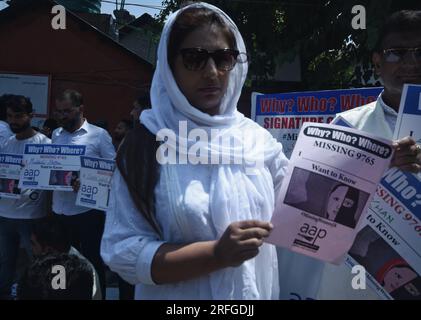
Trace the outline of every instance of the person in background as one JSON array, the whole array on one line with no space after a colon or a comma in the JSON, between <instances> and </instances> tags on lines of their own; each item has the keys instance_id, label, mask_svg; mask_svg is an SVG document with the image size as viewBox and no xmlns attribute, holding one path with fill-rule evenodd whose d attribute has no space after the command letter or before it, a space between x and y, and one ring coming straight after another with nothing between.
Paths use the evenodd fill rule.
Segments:
<instances>
[{"instance_id":1,"label":"person in background","mask_svg":"<svg viewBox=\"0 0 421 320\"><path fill-rule=\"evenodd\" d=\"M99 276L101 286L101 290L104 298L106 290L105 279L105 269L100 254L100 246L104 225L105 216L103 211L97 210L75 205L79 182L77 178L74 184L74 192L54 191L52 207L54 212L69 231L72 246L82 253L94 266ZM81 94L74 90L66 90L56 99L56 118L60 126L52 133L52 143L57 144L78 145L82 145L86 146L85 156L108 159L115 159L115 151L111 137L105 129L90 124L84 116L85 107L83 103L83 98Z\"/></svg>"},{"instance_id":2,"label":"person in background","mask_svg":"<svg viewBox=\"0 0 421 320\"><path fill-rule=\"evenodd\" d=\"M133 128L133 121L128 120L126 119L122 119L117 125L113 133L113 145L114 145L116 150L117 150L127 133L127 132Z\"/></svg>"},{"instance_id":3,"label":"person in background","mask_svg":"<svg viewBox=\"0 0 421 320\"><path fill-rule=\"evenodd\" d=\"M384 89L375 102L338 114L356 128L373 134L377 136L392 140L396 124L404 83L421 84L421 11L403 10L394 13L386 20L380 32L372 57L373 64L376 72L380 77L384 85ZM354 275L344 263L338 266L326 264L320 284L319 299L379 299L379 295L369 287L365 290L354 290L351 285ZM421 171L421 147L409 136L393 142L395 151L391 164L402 170L416 173Z\"/></svg>"},{"instance_id":4,"label":"person in background","mask_svg":"<svg viewBox=\"0 0 421 320\"><path fill-rule=\"evenodd\" d=\"M32 223L38 219L46 216L48 201L47 192L39 190L26 189L21 191L21 195L19 199L0 198L0 299L9 299L11 286L15 277L16 266L20 245L26 249L27 254L31 259L32 253L30 242L30 232ZM24 154L24 148L26 143L37 144L47 144L51 142L49 138L42 134L35 131L31 126L31 122L33 114L32 103L27 97L14 95L9 97L5 105L7 112L7 120L14 135L8 138L3 146L0 150L1 153Z\"/></svg>"},{"instance_id":5,"label":"person in background","mask_svg":"<svg viewBox=\"0 0 421 320\"><path fill-rule=\"evenodd\" d=\"M44 121L43 126L40 131L42 133L48 137L51 138L53 131L58 128L58 124L56 120L52 118L49 118Z\"/></svg>"},{"instance_id":6,"label":"person in background","mask_svg":"<svg viewBox=\"0 0 421 320\"><path fill-rule=\"evenodd\" d=\"M134 101L132 111L131 109L130 116L133 122L133 127L138 127L140 123L139 120L140 115L143 110L150 108L151 104L149 91L142 94Z\"/></svg>"}]
</instances>

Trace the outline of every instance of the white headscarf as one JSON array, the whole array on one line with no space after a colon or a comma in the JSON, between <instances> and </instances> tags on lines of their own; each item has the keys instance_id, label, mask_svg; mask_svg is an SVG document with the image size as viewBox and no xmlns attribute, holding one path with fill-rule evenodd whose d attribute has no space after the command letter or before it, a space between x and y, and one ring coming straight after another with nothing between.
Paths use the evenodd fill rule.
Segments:
<instances>
[{"instance_id":1,"label":"white headscarf","mask_svg":"<svg viewBox=\"0 0 421 320\"><path fill-rule=\"evenodd\" d=\"M247 73L248 67L247 63L238 63L230 73L228 87L221 103L219 114L212 116L203 112L192 106L177 86L168 62L167 55L168 40L173 23L181 11L194 7L205 7L219 14L234 33L238 50L242 53L246 52L243 39L236 25L224 12L214 6L204 3L196 3L185 7L170 15L163 29L158 49L158 60L152 83L151 94L152 109L141 112L140 121L155 135L162 129L169 129L176 133L179 133L179 121L187 121L188 131L197 128L206 130L210 135L210 129L218 129L221 137L229 136L241 143L243 157L249 161L254 161L262 156L265 164L272 163L274 159L282 154L282 146L265 130L237 111L237 105ZM211 181L209 198L210 204L209 208L213 224L212 230L216 230L215 238L219 238L231 222L252 219L270 221L274 206L274 181L266 168L259 171L253 176L247 176L245 166L220 164L212 166ZM272 271L277 268L274 247L265 244L257 258L248 261L236 268L226 268L210 274L211 279L212 295L213 299L266 299L277 298L278 280L273 278ZM220 148L219 140L214 139L205 146L210 152L222 155L227 153L234 154L233 150ZM253 132L260 139L244 139L237 134L245 130ZM185 191L173 187L174 200L182 197ZM177 141L167 141L174 150L181 151L177 146ZM200 166L191 165L193 178L195 170L200 170ZM186 141L188 148L197 141ZM173 170L177 170L177 166L168 166ZM178 144L182 138L177 136Z\"/></svg>"}]
</instances>

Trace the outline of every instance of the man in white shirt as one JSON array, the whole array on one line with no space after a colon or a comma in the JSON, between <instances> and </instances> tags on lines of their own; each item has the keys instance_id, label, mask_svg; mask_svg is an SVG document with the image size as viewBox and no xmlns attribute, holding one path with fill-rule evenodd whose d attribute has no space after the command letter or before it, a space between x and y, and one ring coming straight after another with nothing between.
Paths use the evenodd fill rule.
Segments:
<instances>
[{"instance_id":1,"label":"man in white shirt","mask_svg":"<svg viewBox=\"0 0 421 320\"><path fill-rule=\"evenodd\" d=\"M385 23L379 37L378 43L372 57L376 72L381 78L384 84L384 90L375 102L339 114L356 128L388 139L392 139L399 109L403 86L404 83L421 84L421 11L401 11L393 14ZM367 290L353 290L351 286L352 279L355 275L351 274L351 270L344 265L336 266L326 264L323 275L318 298L337 299L378 299L376 292L367 286ZM392 165L404 170L414 172L421 172L421 147L411 138L407 137L395 142L396 150Z\"/></svg>"},{"instance_id":2,"label":"man in white shirt","mask_svg":"<svg viewBox=\"0 0 421 320\"><path fill-rule=\"evenodd\" d=\"M37 219L41 218L47 214L47 194L45 191L25 189L27 190L21 190L21 199L14 199L0 198L0 298L8 299L10 296L10 288L14 279L17 259L19 250L19 245L23 244L30 257L32 255L30 243L30 238L31 224ZM23 154L25 144L30 143L46 144L51 142L46 136L33 130L31 126L32 112L32 105L29 99L22 96L10 96L6 104L7 110L7 119L11 129L15 135L11 136L0 150L2 153Z\"/></svg>"},{"instance_id":3,"label":"man in white shirt","mask_svg":"<svg viewBox=\"0 0 421 320\"><path fill-rule=\"evenodd\" d=\"M105 294L105 271L103 262L100 255L100 245L104 226L105 216L103 211L89 209L89 208L76 205L77 187L75 187L75 192L53 191L53 210L68 229L71 239L71 244L81 252L94 266L98 273L101 284L101 291ZM52 144L82 145L86 146L85 156L88 156L109 159L115 159L115 150L113 145L111 136L103 129L88 123L84 116L84 108L82 95L78 92L74 90L66 90L56 99L56 114L60 127L53 132L52 139Z\"/></svg>"},{"instance_id":4,"label":"man in white shirt","mask_svg":"<svg viewBox=\"0 0 421 320\"><path fill-rule=\"evenodd\" d=\"M5 95L0 96L0 148L3 147L8 138L13 135L13 133L10 129L9 124L5 121L6 119L6 105L7 99L8 99L14 95L7 94L3 94Z\"/></svg>"}]
</instances>

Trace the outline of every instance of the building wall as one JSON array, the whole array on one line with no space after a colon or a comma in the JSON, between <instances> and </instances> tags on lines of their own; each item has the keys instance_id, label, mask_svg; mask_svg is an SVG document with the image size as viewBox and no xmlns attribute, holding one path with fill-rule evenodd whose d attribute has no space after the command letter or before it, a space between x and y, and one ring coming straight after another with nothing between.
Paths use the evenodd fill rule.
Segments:
<instances>
[{"instance_id":1,"label":"building wall","mask_svg":"<svg viewBox=\"0 0 421 320\"><path fill-rule=\"evenodd\" d=\"M0 41L3 45L0 51L0 73L47 74L51 76L50 103L50 116L54 108L54 102L57 95L63 90L69 88L78 90L84 95L86 115L89 121L106 120L112 130L120 119L129 117L133 101L142 89L150 84L152 76L152 66L111 41L103 37L89 27L82 24L67 13L65 30L53 30L51 26L52 17L50 5L43 5L28 11L21 12L10 19L0 18Z\"/></svg>"}]
</instances>

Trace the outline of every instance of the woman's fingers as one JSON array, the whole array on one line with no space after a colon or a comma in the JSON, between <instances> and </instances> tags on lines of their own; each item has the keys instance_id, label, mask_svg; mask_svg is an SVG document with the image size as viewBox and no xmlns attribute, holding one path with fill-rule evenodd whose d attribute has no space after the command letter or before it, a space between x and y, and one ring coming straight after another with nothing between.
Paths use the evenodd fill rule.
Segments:
<instances>
[{"instance_id":1,"label":"woman's fingers","mask_svg":"<svg viewBox=\"0 0 421 320\"><path fill-rule=\"evenodd\" d=\"M258 227L253 227L255 228L244 229L239 231L240 233L238 237L239 240L244 240L248 239L253 238L261 239L269 236L270 232L270 230L265 229Z\"/></svg>"},{"instance_id":2,"label":"woman's fingers","mask_svg":"<svg viewBox=\"0 0 421 320\"><path fill-rule=\"evenodd\" d=\"M241 251L245 250L252 249L260 247L263 243L263 239L251 238L252 239L247 239L239 242L240 249Z\"/></svg>"},{"instance_id":3,"label":"woman's fingers","mask_svg":"<svg viewBox=\"0 0 421 320\"><path fill-rule=\"evenodd\" d=\"M243 221L239 221L238 223L238 227L241 229L260 228L261 228L271 231L269 230L273 229L273 225L270 222L257 220L245 220Z\"/></svg>"}]
</instances>

